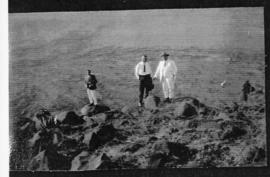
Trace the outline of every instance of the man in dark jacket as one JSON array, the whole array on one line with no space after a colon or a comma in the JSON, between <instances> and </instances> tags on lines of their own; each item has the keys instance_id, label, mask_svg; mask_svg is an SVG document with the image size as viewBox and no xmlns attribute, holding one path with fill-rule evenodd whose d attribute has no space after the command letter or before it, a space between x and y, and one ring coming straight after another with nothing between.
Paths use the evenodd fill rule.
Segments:
<instances>
[{"instance_id":1,"label":"man in dark jacket","mask_svg":"<svg viewBox=\"0 0 270 177\"><path fill-rule=\"evenodd\" d=\"M255 90L255 88L251 86L251 85L248 80L243 84L242 89L242 100L246 102L247 100L248 102L248 95Z\"/></svg>"},{"instance_id":2,"label":"man in dark jacket","mask_svg":"<svg viewBox=\"0 0 270 177\"><path fill-rule=\"evenodd\" d=\"M96 83L97 85L97 80L95 76L95 75L92 74L90 69L89 71L88 69L88 74L85 78L85 87L87 88L87 92L90 103L90 105L97 105L96 90L97 88Z\"/></svg>"}]
</instances>

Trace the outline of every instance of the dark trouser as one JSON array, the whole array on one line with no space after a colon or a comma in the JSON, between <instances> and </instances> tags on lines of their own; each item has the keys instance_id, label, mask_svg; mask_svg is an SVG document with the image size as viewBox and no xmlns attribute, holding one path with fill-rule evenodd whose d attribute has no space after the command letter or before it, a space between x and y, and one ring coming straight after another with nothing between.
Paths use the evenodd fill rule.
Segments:
<instances>
[{"instance_id":1,"label":"dark trouser","mask_svg":"<svg viewBox=\"0 0 270 177\"><path fill-rule=\"evenodd\" d=\"M144 96L146 98L148 96L150 89L149 85L152 83L152 79L150 75L151 74L146 75L139 75L140 84L139 89L140 93L139 96L139 100L141 104L143 101ZM144 94L145 91L145 96Z\"/></svg>"}]
</instances>

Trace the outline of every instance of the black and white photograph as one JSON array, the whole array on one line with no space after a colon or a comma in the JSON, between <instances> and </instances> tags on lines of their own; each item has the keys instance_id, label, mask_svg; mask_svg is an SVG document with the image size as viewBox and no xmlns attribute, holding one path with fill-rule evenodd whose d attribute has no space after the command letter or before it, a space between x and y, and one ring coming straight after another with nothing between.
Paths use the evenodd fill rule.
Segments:
<instances>
[{"instance_id":1,"label":"black and white photograph","mask_svg":"<svg viewBox=\"0 0 270 177\"><path fill-rule=\"evenodd\" d=\"M9 87L10 165L10 170L19 171L76 171L142 169L159 169L245 167L267 167L267 154L265 68L265 42L264 7L221 7L217 8L158 9L45 12L31 12L9 13Z\"/></svg>"}]
</instances>

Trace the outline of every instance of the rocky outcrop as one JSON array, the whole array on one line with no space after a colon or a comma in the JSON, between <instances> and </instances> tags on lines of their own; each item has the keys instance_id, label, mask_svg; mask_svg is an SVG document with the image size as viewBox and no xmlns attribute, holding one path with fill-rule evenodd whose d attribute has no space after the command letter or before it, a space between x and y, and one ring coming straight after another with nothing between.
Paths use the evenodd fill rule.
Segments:
<instances>
[{"instance_id":1,"label":"rocky outcrop","mask_svg":"<svg viewBox=\"0 0 270 177\"><path fill-rule=\"evenodd\" d=\"M84 116L91 116L99 113L103 113L110 110L110 108L108 106L104 105L85 105L81 110L81 114Z\"/></svg>"},{"instance_id":2,"label":"rocky outcrop","mask_svg":"<svg viewBox=\"0 0 270 177\"><path fill-rule=\"evenodd\" d=\"M97 131L92 134L89 144L89 150L92 151L99 147L99 146L103 145L114 138L116 133L116 129L110 124L108 125L104 125L100 126L100 127Z\"/></svg>"},{"instance_id":3,"label":"rocky outcrop","mask_svg":"<svg viewBox=\"0 0 270 177\"><path fill-rule=\"evenodd\" d=\"M262 136L265 131L265 117L263 104L259 104L251 106L237 104L229 105L219 109L206 106L194 98L187 97L175 99L174 103L166 104L159 103L154 96L150 96L145 101L145 108L130 106L126 106L120 110L110 108L104 105L94 107L87 105L82 108L80 117L73 111L67 111L54 115L48 112L40 114L34 121L30 119L22 119L20 124L20 131L26 133L26 131L30 131L25 137L33 155L28 166L30 170L86 170L109 169L144 168L155 168L164 167L169 168L192 167L218 167L241 166L265 163L266 157L266 145L260 142L265 142L266 137ZM57 120L52 124L42 123L42 120L52 120ZM37 122L41 123L42 126L38 127Z\"/></svg>"},{"instance_id":4,"label":"rocky outcrop","mask_svg":"<svg viewBox=\"0 0 270 177\"><path fill-rule=\"evenodd\" d=\"M182 102L177 104L175 109L174 114L176 117L187 118L198 114L196 109L193 105L189 103L184 101L185 102Z\"/></svg>"},{"instance_id":5,"label":"rocky outcrop","mask_svg":"<svg viewBox=\"0 0 270 177\"><path fill-rule=\"evenodd\" d=\"M150 95L144 99L144 107L147 109L152 110L154 111L158 109L158 106L160 102L161 101L159 97L152 95Z\"/></svg>"},{"instance_id":6,"label":"rocky outcrop","mask_svg":"<svg viewBox=\"0 0 270 177\"><path fill-rule=\"evenodd\" d=\"M84 123L84 120L80 117L73 111L65 111L60 113L55 116L55 122L58 122L63 125L63 124L67 125L71 125L71 126L75 125L79 125Z\"/></svg>"}]
</instances>

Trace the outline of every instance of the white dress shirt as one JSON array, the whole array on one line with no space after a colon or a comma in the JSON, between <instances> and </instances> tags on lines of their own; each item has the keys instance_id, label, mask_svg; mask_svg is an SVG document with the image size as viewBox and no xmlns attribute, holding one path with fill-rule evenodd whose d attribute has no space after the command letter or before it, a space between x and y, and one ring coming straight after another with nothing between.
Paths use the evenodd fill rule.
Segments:
<instances>
[{"instance_id":1,"label":"white dress shirt","mask_svg":"<svg viewBox=\"0 0 270 177\"><path fill-rule=\"evenodd\" d=\"M139 79L139 75L146 75L150 74L151 76L152 72L151 67L149 63L148 62L144 62L142 61L138 63L135 68L135 75L137 79ZM144 65L145 67L145 72L144 69Z\"/></svg>"},{"instance_id":2,"label":"white dress shirt","mask_svg":"<svg viewBox=\"0 0 270 177\"><path fill-rule=\"evenodd\" d=\"M169 78L174 77L175 79L177 72L177 68L175 62L172 60L168 59L168 60L165 61L165 60L160 61L155 74L154 77L158 77L158 75L161 81L164 78Z\"/></svg>"}]
</instances>

